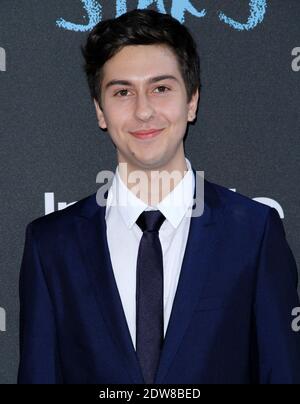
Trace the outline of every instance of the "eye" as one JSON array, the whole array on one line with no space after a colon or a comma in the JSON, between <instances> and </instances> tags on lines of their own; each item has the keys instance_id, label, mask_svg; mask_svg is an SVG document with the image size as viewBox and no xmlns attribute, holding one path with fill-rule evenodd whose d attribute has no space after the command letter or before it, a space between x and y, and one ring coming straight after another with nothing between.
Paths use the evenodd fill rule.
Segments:
<instances>
[{"instance_id":1,"label":"eye","mask_svg":"<svg viewBox=\"0 0 300 404\"><path fill-rule=\"evenodd\" d=\"M159 93L163 93L168 92L165 90L169 90L167 91L171 90L167 87L165 86L160 86L155 89L155 90L159 89L164 91L159 91Z\"/></svg>"},{"instance_id":2,"label":"eye","mask_svg":"<svg viewBox=\"0 0 300 404\"><path fill-rule=\"evenodd\" d=\"M120 97L123 97L127 95L126 93L129 91L126 89L122 89L120 90L113 95L116 96L120 95Z\"/></svg>"}]
</instances>

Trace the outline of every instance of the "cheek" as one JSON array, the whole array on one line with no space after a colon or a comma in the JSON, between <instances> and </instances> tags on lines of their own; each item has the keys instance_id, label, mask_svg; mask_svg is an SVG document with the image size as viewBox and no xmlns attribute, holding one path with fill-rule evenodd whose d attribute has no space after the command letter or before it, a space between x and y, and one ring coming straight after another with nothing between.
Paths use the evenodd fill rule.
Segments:
<instances>
[{"instance_id":1,"label":"cheek","mask_svg":"<svg viewBox=\"0 0 300 404\"><path fill-rule=\"evenodd\" d=\"M181 103L172 103L163 109L162 108L165 117L167 117L167 118L171 124L175 125L184 126L187 121L188 115L188 109L186 104Z\"/></svg>"},{"instance_id":2,"label":"cheek","mask_svg":"<svg viewBox=\"0 0 300 404\"><path fill-rule=\"evenodd\" d=\"M115 131L123 127L128 119L129 113L128 115L128 110L123 108L118 107L120 108L113 107L115 108L110 108L109 112L107 112L105 118L108 129L110 128Z\"/></svg>"}]
</instances>

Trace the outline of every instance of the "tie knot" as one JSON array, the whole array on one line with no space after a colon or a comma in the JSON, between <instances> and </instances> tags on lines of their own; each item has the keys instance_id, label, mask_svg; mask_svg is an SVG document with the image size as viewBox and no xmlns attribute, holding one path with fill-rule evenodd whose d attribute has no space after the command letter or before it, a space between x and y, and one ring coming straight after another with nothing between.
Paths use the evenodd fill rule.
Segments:
<instances>
[{"instance_id":1,"label":"tie knot","mask_svg":"<svg viewBox=\"0 0 300 404\"><path fill-rule=\"evenodd\" d=\"M143 211L136 221L137 224L144 233L146 231L151 232L158 232L161 226L165 219L165 216L158 210L152 210L148 211Z\"/></svg>"}]
</instances>

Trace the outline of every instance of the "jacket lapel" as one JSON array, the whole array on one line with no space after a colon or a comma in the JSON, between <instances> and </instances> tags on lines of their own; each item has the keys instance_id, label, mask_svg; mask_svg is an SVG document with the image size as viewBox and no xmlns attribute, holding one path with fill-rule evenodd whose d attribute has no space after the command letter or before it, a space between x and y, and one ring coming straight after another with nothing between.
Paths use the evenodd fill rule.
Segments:
<instances>
[{"instance_id":1,"label":"jacket lapel","mask_svg":"<svg viewBox=\"0 0 300 404\"><path fill-rule=\"evenodd\" d=\"M129 374L134 384L144 383L143 377L131 338L122 304L115 280L108 248L106 232L105 207L97 205L96 194L92 194L88 202L80 214L85 218L78 221L79 238L83 248L85 257L87 264L88 273L94 286L95 296L100 307L102 316L106 324L109 333L112 337L118 351L123 367Z\"/></svg>"},{"instance_id":2,"label":"jacket lapel","mask_svg":"<svg viewBox=\"0 0 300 404\"><path fill-rule=\"evenodd\" d=\"M205 286L207 274L213 263L215 254L214 247L218 239L222 225L222 205L216 192L210 183L204 180L204 210L202 215L198 217L191 217L189 233L181 270L177 288L162 351L156 376L155 383L161 384L170 366L182 339L192 318L193 312Z\"/></svg>"}]
</instances>

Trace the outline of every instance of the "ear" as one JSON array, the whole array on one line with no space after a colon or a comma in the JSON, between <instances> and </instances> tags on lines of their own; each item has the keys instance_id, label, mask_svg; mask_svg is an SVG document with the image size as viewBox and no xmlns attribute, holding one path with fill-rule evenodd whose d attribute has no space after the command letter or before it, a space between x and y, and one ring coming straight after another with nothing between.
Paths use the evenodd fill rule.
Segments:
<instances>
[{"instance_id":1,"label":"ear","mask_svg":"<svg viewBox=\"0 0 300 404\"><path fill-rule=\"evenodd\" d=\"M93 99L96 111L97 118L98 120L98 124L100 128L104 129L108 128L107 127L103 112L99 105L98 101L95 99Z\"/></svg>"},{"instance_id":2,"label":"ear","mask_svg":"<svg viewBox=\"0 0 300 404\"><path fill-rule=\"evenodd\" d=\"M198 88L192 97L191 100L188 104L188 120L189 122L193 122L195 120L196 116L197 109L199 98L199 91Z\"/></svg>"}]
</instances>

